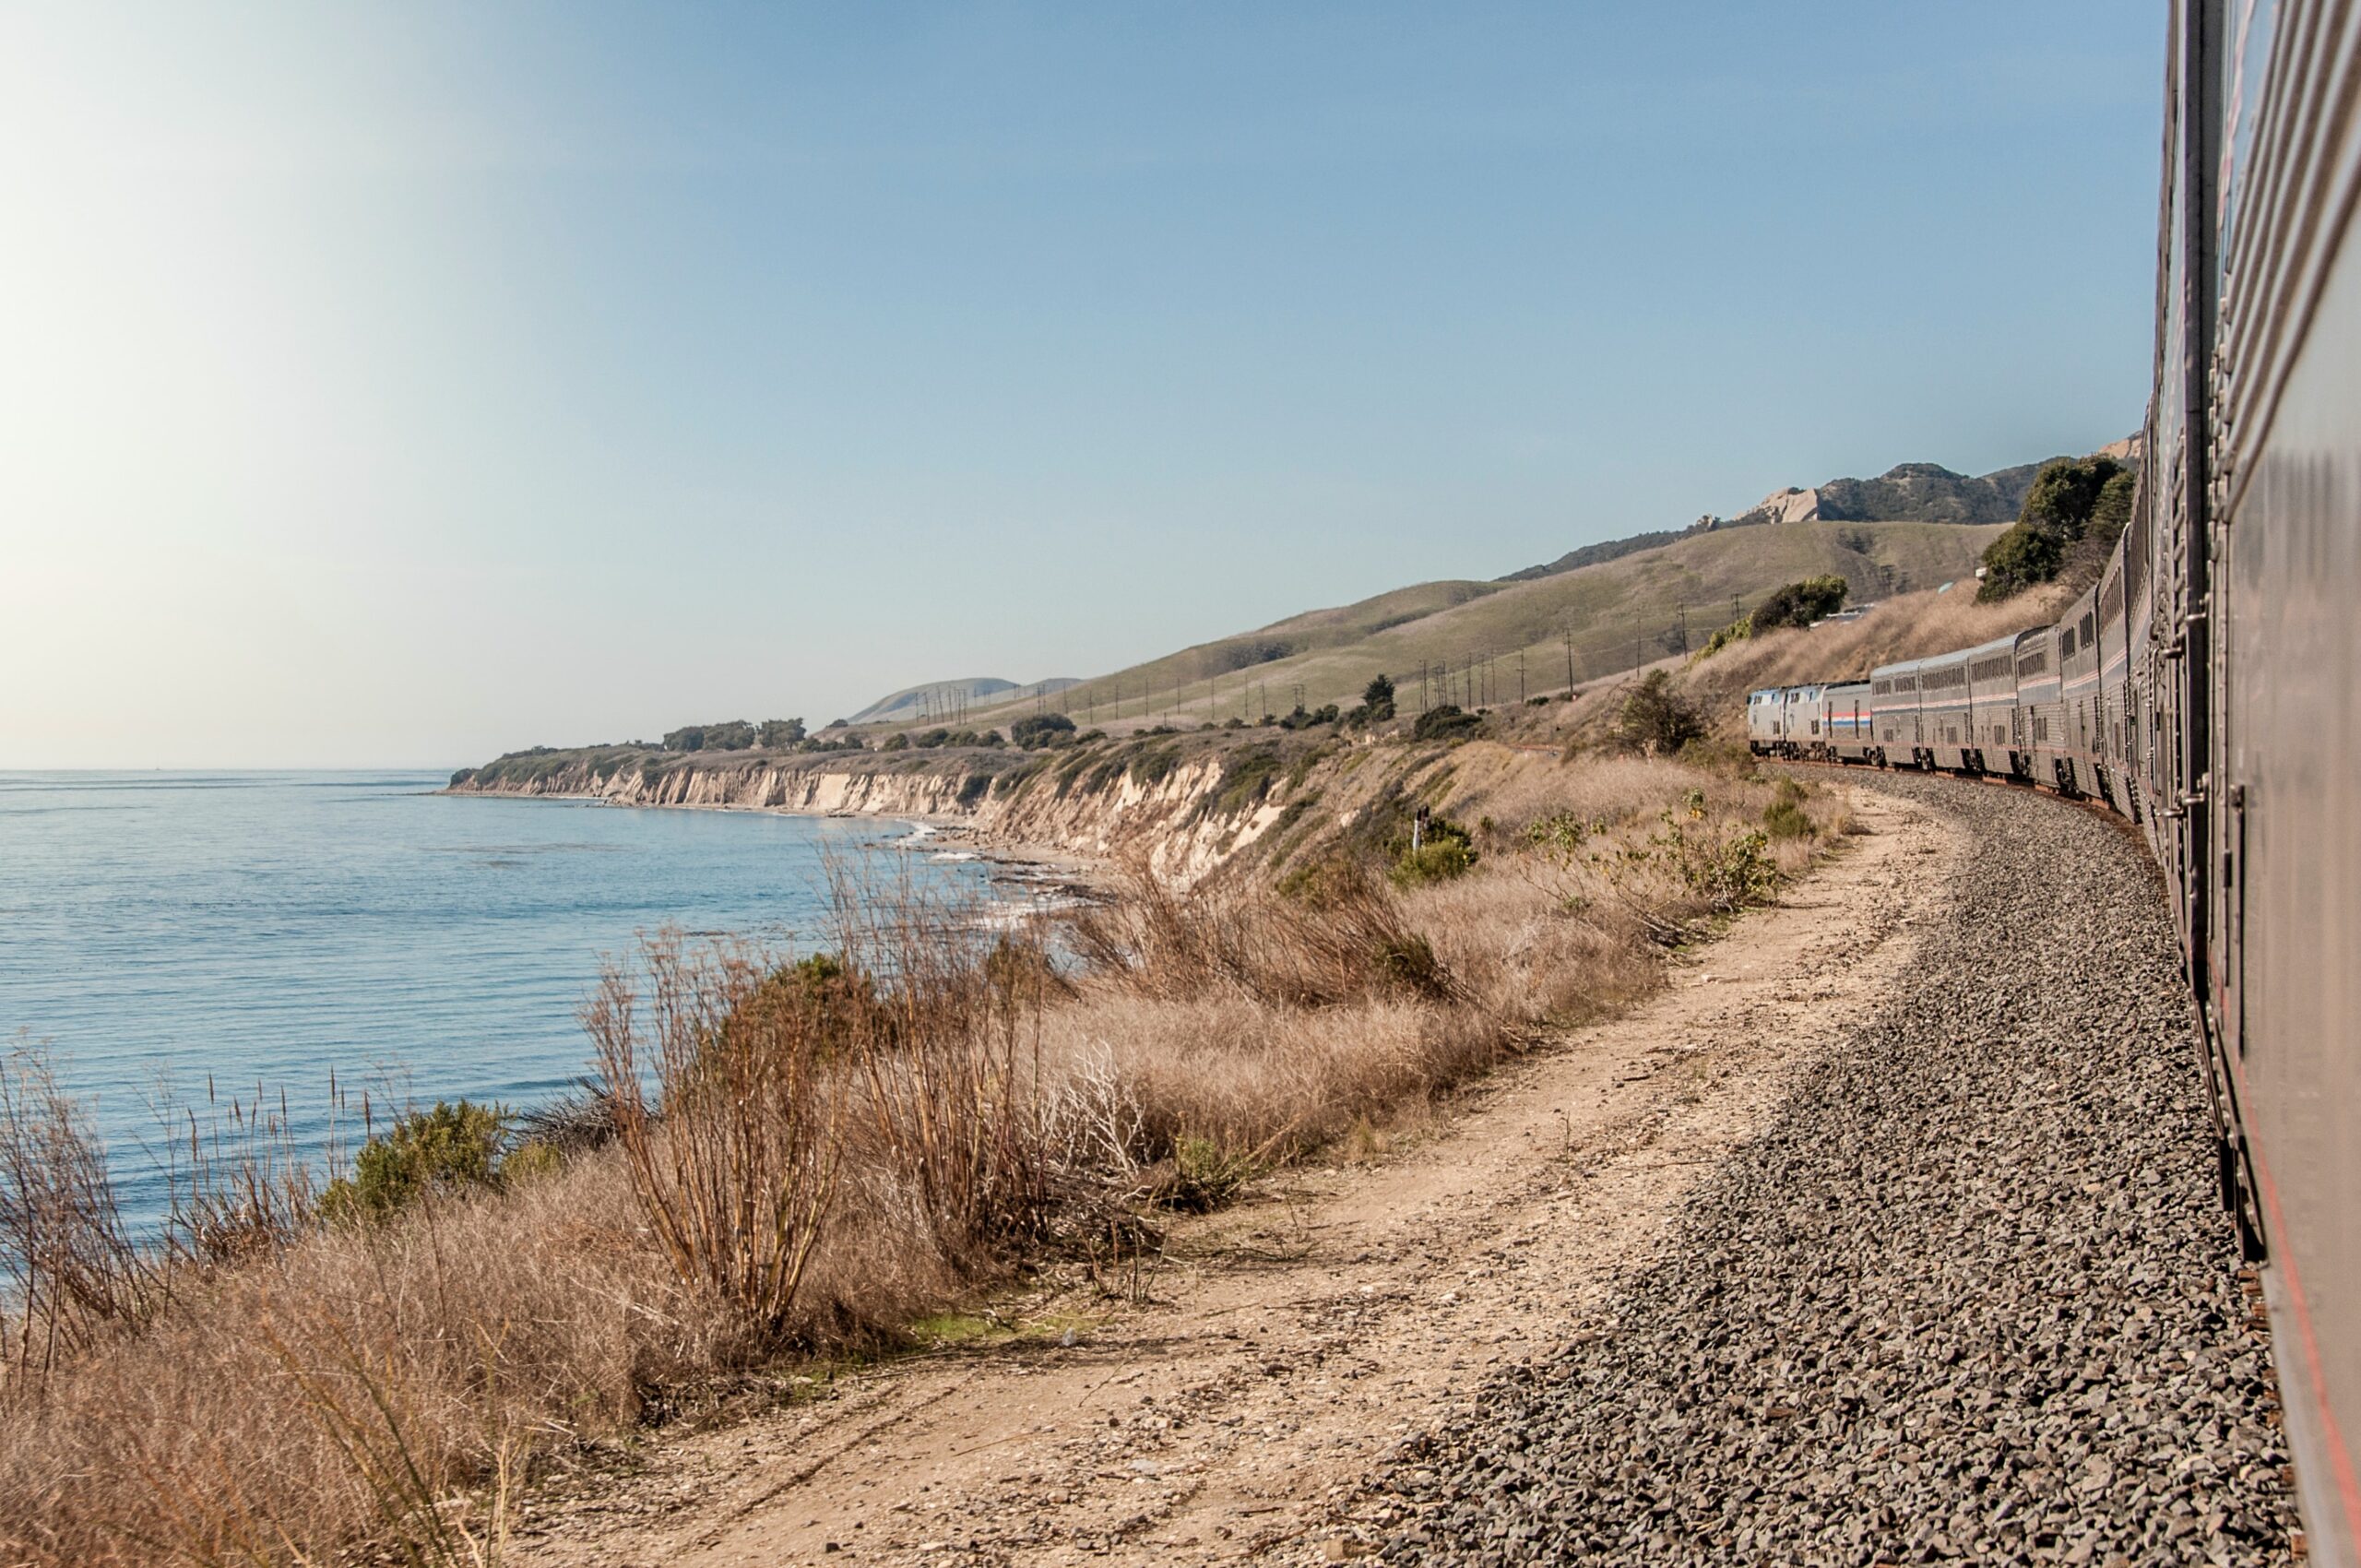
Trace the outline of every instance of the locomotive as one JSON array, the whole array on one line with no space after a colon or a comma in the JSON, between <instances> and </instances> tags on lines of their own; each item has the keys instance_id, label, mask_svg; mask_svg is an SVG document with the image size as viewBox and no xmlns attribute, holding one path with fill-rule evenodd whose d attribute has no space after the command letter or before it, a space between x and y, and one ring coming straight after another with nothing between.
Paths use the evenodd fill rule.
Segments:
<instances>
[{"instance_id":1,"label":"locomotive","mask_svg":"<svg viewBox=\"0 0 2361 1568\"><path fill-rule=\"evenodd\" d=\"M2153 849L2171 899L2215 1124L2221 1183L2247 1258L2261 1265L2310 1555L2318 1562L2361 1564L2361 0L2177 0L2171 9L2160 204L2154 358L2133 514L2098 580L2053 624L1972 648L1879 667L1864 681L1755 691L1746 699L1749 742L1760 754L2003 778L2102 803L2136 824Z\"/></svg>"}]
</instances>

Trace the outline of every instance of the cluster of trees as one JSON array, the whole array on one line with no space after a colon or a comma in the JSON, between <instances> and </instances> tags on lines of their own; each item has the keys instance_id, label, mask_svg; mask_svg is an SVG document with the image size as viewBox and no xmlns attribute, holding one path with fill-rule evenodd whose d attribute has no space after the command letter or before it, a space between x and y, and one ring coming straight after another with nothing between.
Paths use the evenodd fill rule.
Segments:
<instances>
[{"instance_id":1,"label":"cluster of trees","mask_svg":"<svg viewBox=\"0 0 2361 1568\"><path fill-rule=\"evenodd\" d=\"M1430 707L1420 714L1413 728L1413 739L1419 741L1445 740L1467 736L1484 722L1479 715L1465 711L1456 705L1445 703Z\"/></svg>"},{"instance_id":2,"label":"cluster of trees","mask_svg":"<svg viewBox=\"0 0 2361 1568\"><path fill-rule=\"evenodd\" d=\"M1015 745L1027 749L1036 749L1065 743L1076 733L1076 726L1070 717L1062 713L1050 712L1026 716L1011 724L1010 737Z\"/></svg>"},{"instance_id":3,"label":"cluster of trees","mask_svg":"<svg viewBox=\"0 0 2361 1568\"><path fill-rule=\"evenodd\" d=\"M937 727L912 736L897 736L894 739L904 741L906 745L924 749L950 747L1000 747L1007 742L997 729L979 732L971 728L955 730ZM886 750L905 749L889 742Z\"/></svg>"},{"instance_id":4,"label":"cluster of trees","mask_svg":"<svg viewBox=\"0 0 2361 1568\"><path fill-rule=\"evenodd\" d=\"M2130 519L2136 484L2135 474L2109 457L2055 461L2042 469L2028 492L2018 521L1989 546L1982 558L1986 576L1976 597L1981 603L2001 600L2037 584L2054 580L2070 569L2094 576Z\"/></svg>"},{"instance_id":5,"label":"cluster of trees","mask_svg":"<svg viewBox=\"0 0 2361 1568\"><path fill-rule=\"evenodd\" d=\"M1788 583L1774 590L1750 612L1749 634L1785 626L1806 627L1842 609L1850 587L1842 576L1828 575Z\"/></svg>"},{"instance_id":6,"label":"cluster of trees","mask_svg":"<svg viewBox=\"0 0 2361 1568\"><path fill-rule=\"evenodd\" d=\"M1364 689L1361 704L1344 716L1346 723L1356 727L1388 722L1396 718L1396 688L1387 674L1380 673L1371 680Z\"/></svg>"},{"instance_id":7,"label":"cluster of trees","mask_svg":"<svg viewBox=\"0 0 2361 1568\"><path fill-rule=\"evenodd\" d=\"M685 726L665 733L660 743L664 751L680 753L745 750L759 746L767 749L780 749L800 744L808 738L804 723L800 718L762 721L759 725L743 720Z\"/></svg>"}]
</instances>

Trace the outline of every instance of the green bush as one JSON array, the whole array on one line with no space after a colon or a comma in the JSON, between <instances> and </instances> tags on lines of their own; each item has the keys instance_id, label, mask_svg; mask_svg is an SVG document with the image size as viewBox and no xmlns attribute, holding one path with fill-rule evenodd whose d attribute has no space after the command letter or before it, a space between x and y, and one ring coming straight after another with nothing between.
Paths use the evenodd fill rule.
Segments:
<instances>
[{"instance_id":1,"label":"green bush","mask_svg":"<svg viewBox=\"0 0 2361 1568\"><path fill-rule=\"evenodd\" d=\"M1737 642L1750 638L1753 629L1751 615L1742 615L1737 620L1713 633L1689 662L1692 665L1710 658Z\"/></svg>"},{"instance_id":2,"label":"green bush","mask_svg":"<svg viewBox=\"0 0 2361 1568\"><path fill-rule=\"evenodd\" d=\"M1404 828L1389 841L1388 848L1394 861L1389 874L1397 886L1406 887L1457 878L1474 868L1479 858L1472 835L1465 826L1441 815L1431 815L1428 821L1418 848L1411 848L1409 829Z\"/></svg>"},{"instance_id":3,"label":"green bush","mask_svg":"<svg viewBox=\"0 0 2361 1568\"><path fill-rule=\"evenodd\" d=\"M1765 829L1774 840L1807 837L1814 831L1814 826L1800 805L1806 796L1806 790L1792 779L1780 779L1774 790L1774 800L1764 808L1762 818Z\"/></svg>"},{"instance_id":4,"label":"green bush","mask_svg":"<svg viewBox=\"0 0 2361 1568\"><path fill-rule=\"evenodd\" d=\"M1369 682L1361 696L1365 720L1373 723L1389 721L1395 717L1396 694L1394 684L1387 675L1381 673Z\"/></svg>"},{"instance_id":5,"label":"green bush","mask_svg":"<svg viewBox=\"0 0 2361 1568\"><path fill-rule=\"evenodd\" d=\"M886 738L880 749L884 752L899 752L910 749L911 740L908 734L904 732L897 732Z\"/></svg>"},{"instance_id":6,"label":"green bush","mask_svg":"<svg viewBox=\"0 0 2361 1568\"><path fill-rule=\"evenodd\" d=\"M1157 1196L1167 1206L1182 1212L1204 1213L1222 1207L1258 1173L1251 1154L1219 1141L1185 1135L1177 1138L1173 1149L1173 1173Z\"/></svg>"},{"instance_id":7,"label":"green bush","mask_svg":"<svg viewBox=\"0 0 2361 1568\"><path fill-rule=\"evenodd\" d=\"M1618 735L1627 744L1654 754L1670 754L1705 735L1704 718L1695 704L1674 685L1666 671L1655 670L1644 676L1625 700L1618 722Z\"/></svg>"},{"instance_id":8,"label":"green bush","mask_svg":"<svg viewBox=\"0 0 2361 1568\"><path fill-rule=\"evenodd\" d=\"M1232 754L1225 762L1222 777L1201 808L1200 816L1236 817L1263 802L1284 766L1275 748L1259 744Z\"/></svg>"},{"instance_id":9,"label":"green bush","mask_svg":"<svg viewBox=\"0 0 2361 1568\"><path fill-rule=\"evenodd\" d=\"M1022 718L1012 723L1009 736L1016 746L1031 749L1054 744L1075 732L1076 727L1071 718L1062 713L1044 713Z\"/></svg>"},{"instance_id":10,"label":"green bush","mask_svg":"<svg viewBox=\"0 0 2361 1568\"><path fill-rule=\"evenodd\" d=\"M333 1221L384 1220L427 1194L495 1187L502 1178L502 1154L512 1117L504 1107L463 1099L406 1115L385 1133L369 1138L356 1158L352 1175L333 1180L322 1196L321 1212Z\"/></svg>"},{"instance_id":11,"label":"green bush","mask_svg":"<svg viewBox=\"0 0 2361 1568\"><path fill-rule=\"evenodd\" d=\"M1468 713L1453 704L1442 704L1428 709L1419 716L1413 728L1413 739L1419 741L1464 739L1481 727L1482 720L1479 716Z\"/></svg>"},{"instance_id":12,"label":"green bush","mask_svg":"<svg viewBox=\"0 0 2361 1568\"><path fill-rule=\"evenodd\" d=\"M1477 864L1477 854L1468 843L1453 838L1426 842L1417 850L1406 850L1388 873L1396 885L1406 888L1453 879L1466 873Z\"/></svg>"},{"instance_id":13,"label":"green bush","mask_svg":"<svg viewBox=\"0 0 2361 1568\"><path fill-rule=\"evenodd\" d=\"M1139 751L1130 759L1126 771L1132 779L1145 787L1154 787L1170 777L1181 762L1181 754L1178 746L1157 747L1151 746ZM1145 733L1158 733L1152 730Z\"/></svg>"},{"instance_id":14,"label":"green bush","mask_svg":"<svg viewBox=\"0 0 2361 1568\"><path fill-rule=\"evenodd\" d=\"M1750 631L1762 631L1783 626L1806 627L1841 609L1850 588L1842 576L1827 575L1788 583L1774 590L1749 616Z\"/></svg>"}]
</instances>

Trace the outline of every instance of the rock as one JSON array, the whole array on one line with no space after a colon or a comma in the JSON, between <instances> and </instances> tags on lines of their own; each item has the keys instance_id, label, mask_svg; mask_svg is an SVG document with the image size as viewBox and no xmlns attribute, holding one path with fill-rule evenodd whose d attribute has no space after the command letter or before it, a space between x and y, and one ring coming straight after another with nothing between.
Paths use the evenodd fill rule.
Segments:
<instances>
[{"instance_id":1,"label":"rock","mask_svg":"<svg viewBox=\"0 0 2361 1568\"><path fill-rule=\"evenodd\" d=\"M1415 1562L1869 1562L1880 1561L2287 1562L2293 1522L2269 1356L2256 1347L2228 1221L2214 1200L2210 1127L2166 915L2140 851L2108 822L2048 798L1904 775L1853 775L1871 786L1965 820L1975 841L1941 907L1902 938L1918 944L1910 981L1800 1077L1770 1126L1697 1187L1667 1246L1534 1368L1497 1368L1462 1418L1407 1443L1372 1484L1403 1511L1382 1555Z\"/></svg>"}]
</instances>

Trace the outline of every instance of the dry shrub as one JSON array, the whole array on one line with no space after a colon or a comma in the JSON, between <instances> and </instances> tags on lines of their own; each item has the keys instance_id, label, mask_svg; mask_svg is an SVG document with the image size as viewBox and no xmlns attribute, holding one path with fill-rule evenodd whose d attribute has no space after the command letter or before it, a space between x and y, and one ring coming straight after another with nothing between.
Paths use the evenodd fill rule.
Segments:
<instances>
[{"instance_id":1,"label":"dry shrub","mask_svg":"<svg viewBox=\"0 0 2361 1568\"><path fill-rule=\"evenodd\" d=\"M1224 883L1185 892L1137 862L1129 868L1117 899L1075 918L1068 941L1093 974L1114 979L1133 994L1169 1000L1232 992L1271 1008L1316 1008L1394 992L1451 1000L1458 991L1448 969L1434 961L1429 940L1406 921L1398 897L1358 861L1335 861L1320 864L1291 898L1256 883Z\"/></svg>"},{"instance_id":2,"label":"dry shrub","mask_svg":"<svg viewBox=\"0 0 2361 1568\"><path fill-rule=\"evenodd\" d=\"M1047 1225L1049 1175L1038 1127L1039 1019L1046 1005L1072 992L1050 960L1038 922L986 921L973 905L917 887L906 874L881 882L840 862L830 867L836 956L860 983L860 1004L847 1014L846 1047L857 1068L854 1157L872 1171L872 1185L901 1187L943 1265L972 1276L985 1271Z\"/></svg>"},{"instance_id":3,"label":"dry shrub","mask_svg":"<svg viewBox=\"0 0 2361 1568\"><path fill-rule=\"evenodd\" d=\"M688 951L677 933L666 933L644 946L642 975L611 963L584 1013L622 1156L650 1228L682 1284L709 1290L761 1333L777 1335L787 1326L833 1199L841 1155L842 1076L825 1072L830 1013L824 1000L745 949L717 945ZM661 1126L647 1103L645 1079L651 1075L660 1093Z\"/></svg>"},{"instance_id":4,"label":"dry shrub","mask_svg":"<svg viewBox=\"0 0 2361 1568\"><path fill-rule=\"evenodd\" d=\"M106 1150L76 1103L59 1087L45 1049L22 1043L0 1065L0 1261L13 1285L0 1324L9 1342L6 1376L9 1386L20 1386L90 1349L111 1334L144 1324L167 1297L162 1271L136 1247L122 1219L109 1177Z\"/></svg>"},{"instance_id":5,"label":"dry shrub","mask_svg":"<svg viewBox=\"0 0 2361 1568\"><path fill-rule=\"evenodd\" d=\"M1360 1120L1376 1118L1469 1078L1495 1063L1504 1041L1496 1028L1475 1010L1403 996L1376 996L1328 1007L1272 1008L1234 992L1195 998L1145 996L1112 988L1086 996L1048 1019L1044 1051L1058 1094L1048 1119L1064 1158L1113 1182L1157 1194L1163 1170L1192 1139L1263 1165L1281 1163L1325 1146Z\"/></svg>"},{"instance_id":6,"label":"dry shrub","mask_svg":"<svg viewBox=\"0 0 2361 1568\"><path fill-rule=\"evenodd\" d=\"M378 1538L430 1562L461 1543L456 1532L435 1536L410 1503L427 1499L446 1526L468 1523L467 1496L528 1464L529 1433L544 1451L629 1427L654 1399L742 1361L753 1349L731 1317L678 1283L647 1237L622 1163L610 1152L581 1158L552 1178L460 1202L433 1196L389 1225L310 1230L298 1242L175 1293L140 1335L119 1337L36 1385L9 1388L0 1426L0 1551L30 1562L283 1562L326 1557L362 1538ZM374 1474L355 1467L355 1441L400 1464ZM409 1490L389 1500L380 1485L390 1473Z\"/></svg>"}]
</instances>

